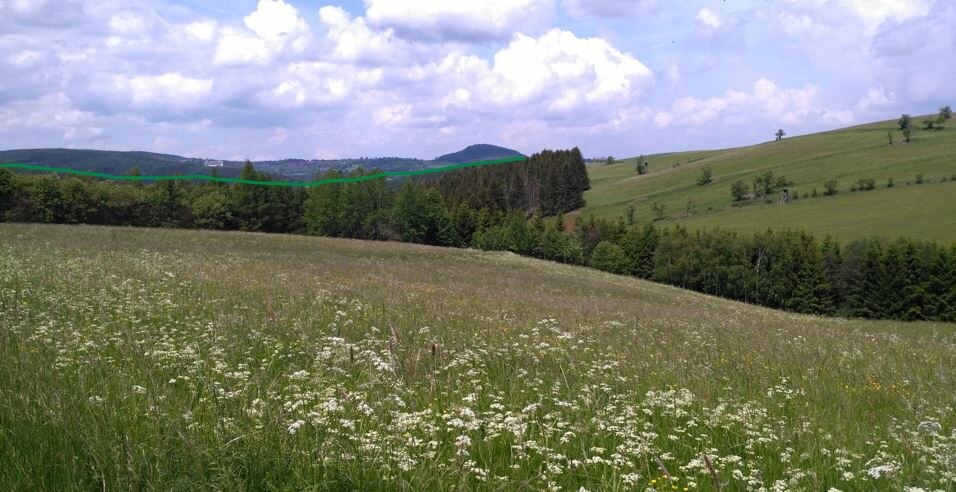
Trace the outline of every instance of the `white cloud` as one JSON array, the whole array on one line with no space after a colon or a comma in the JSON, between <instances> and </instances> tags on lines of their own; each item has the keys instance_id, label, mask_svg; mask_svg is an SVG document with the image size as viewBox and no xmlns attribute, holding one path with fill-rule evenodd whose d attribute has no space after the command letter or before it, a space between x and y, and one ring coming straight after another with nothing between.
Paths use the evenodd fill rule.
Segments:
<instances>
[{"instance_id":1,"label":"white cloud","mask_svg":"<svg viewBox=\"0 0 956 492\"><path fill-rule=\"evenodd\" d=\"M809 85L799 88L782 88L769 79L761 78L755 82L750 92L727 90L724 95L701 99L688 96L677 99L669 109L657 112L654 122L657 127L664 128L676 123L686 126L698 126L708 124L719 119L735 121L761 119L793 125L800 124L809 119L819 118L842 123L853 122L854 116L850 110L839 110L822 107L818 100L819 90L817 86Z\"/></svg>"},{"instance_id":2,"label":"white cloud","mask_svg":"<svg viewBox=\"0 0 956 492\"><path fill-rule=\"evenodd\" d=\"M255 11L244 18L244 24L248 31L234 27L225 27L221 29L214 59L218 64L243 64L247 63L264 64L283 52L301 53L305 51L311 40L310 28L294 7L281 0L260 0ZM200 34L205 34L208 27L204 26L198 28Z\"/></svg>"},{"instance_id":3,"label":"white cloud","mask_svg":"<svg viewBox=\"0 0 956 492\"><path fill-rule=\"evenodd\" d=\"M216 49L214 61L219 64L264 63L270 60L271 54L265 42L256 36L245 34L233 28L227 27L222 29Z\"/></svg>"},{"instance_id":4,"label":"white cloud","mask_svg":"<svg viewBox=\"0 0 956 492\"><path fill-rule=\"evenodd\" d=\"M128 94L132 108L148 108L159 107L177 110L189 109L203 106L211 92L214 84L213 80L187 77L179 73L168 73L156 76L137 76L131 77L123 75L114 76L114 87L118 92Z\"/></svg>"},{"instance_id":5,"label":"white cloud","mask_svg":"<svg viewBox=\"0 0 956 492\"><path fill-rule=\"evenodd\" d=\"M651 71L630 54L619 51L602 38L579 38L570 32L554 29L537 38L518 34L508 46L494 55L494 65L479 86L490 101L500 105L532 102L542 98L550 110L568 110L599 102L617 101L622 103L640 91L652 78Z\"/></svg>"},{"instance_id":6,"label":"white cloud","mask_svg":"<svg viewBox=\"0 0 956 492\"><path fill-rule=\"evenodd\" d=\"M185 28L185 30L189 35L201 41L207 42L213 40L217 31L218 23L213 20L201 20L188 23Z\"/></svg>"},{"instance_id":7,"label":"white cloud","mask_svg":"<svg viewBox=\"0 0 956 492\"><path fill-rule=\"evenodd\" d=\"M115 31L126 34L138 33L146 28L146 22L142 17L130 12L121 12L111 17L109 23L110 28Z\"/></svg>"},{"instance_id":8,"label":"white cloud","mask_svg":"<svg viewBox=\"0 0 956 492\"><path fill-rule=\"evenodd\" d=\"M396 105L386 106L375 111L373 118L376 123L383 126L390 126L400 124L409 120L411 116L412 106L409 104L400 104Z\"/></svg>"},{"instance_id":9,"label":"white cloud","mask_svg":"<svg viewBox=\"0 0 956 492\"><path fill-rule=\"evenodd\" d=\"M710 9L705 7L700 9L697 14L696 19L701 26L703 28L707 30L715 30L720 28L723 24L722 20L717 14L717 13Z\"/></svg>"},{"instance_id":10,"label":"white cloud","mask_svg":"<svg viewBox=\"0 0 956 492\"><path fill-rule=\"evenodd\" d=\"M415 0L365 0L367 20L375 27L392 28L401 36L411 39L435 41L449 40L468 41L479 41L491 39L506 39L519 28L551 17L554 5L554 0L491 0L469 1Z\"/></svg>"},{"instance_id":11,"label":"white cloud","mask_svg":"<svg viewBox=\"0 0 956 492\"><path fill-rule=\"evenodd\" d=\"M391 30L379 31L374 31L367 26L364 18L360 17L353 19L342 7L332 6L325 6L320 9L319 14L320 21L326 28L326 39L331 43L333 56L340 60L384 64L400 62L411 47L406 43L395 40Z\"/></svg>"},{"instance_id":12,"label":"white cloud","mask_svg":"<svg viewBox=\"0 0 956 492\"><path fill-rule=\"evenodd\" d=\"M868 111L870 110L891 107L896 103L896 95L892 92L887 93L883 87L882 87L868 89L866 96L864 97L857 103L855 107L857 111Z\"/></svg>"},{"instance_id":13,"label":"white cloud","mask_svg":"<svg viewBox=\"0 0 956 492\"><path fill-rule=\"evenodd\" d=\"M885 21L901 22L911 18L925 16L929 10L932 3L932 0L841 0L834 2L852 12L861 19L868 29L875 29Z\"/></svg>"},{"instance_id":14,"label":"white cloud","mask_svg":"<svg viewBox=\"0 0 956 492\"><path fill-rule=\"evenodd\" d=\"M287 41L307 33L309 29L308 25L299 15L297 9L281 0L260 0L255 11L244 18L244 24L261 38L275 45L282 45Z\"/></svg>"}]
</instances>

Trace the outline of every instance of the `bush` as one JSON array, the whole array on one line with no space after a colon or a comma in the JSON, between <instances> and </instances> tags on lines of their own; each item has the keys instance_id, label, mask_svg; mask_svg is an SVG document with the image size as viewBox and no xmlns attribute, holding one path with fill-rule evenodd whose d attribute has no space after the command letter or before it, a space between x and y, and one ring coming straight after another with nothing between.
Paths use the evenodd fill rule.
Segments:
<instances>
[{"instance_id":1,"label":"bush","mask_svg":"<svg viewBox=\"0 0 956 492\"><path fill-rule=\"evenodd\" d=\"M836 180L828 180L824 185L824 196L830 196L837 195L838 191L837 187L838 185Z\"/></svg>"},{"instance_id":2,"label":"bush","mask_svg":"<svg viewBox=\"0 0 956 492\"><path fill-rule=\"evenodd\" d=\"M732 197L734 202L738 202L743 200L749 192L749 189L746 183L745 184L742 180L738 180L732 184L730 188Z\"/></svg>"},{"instance_id":3,"label":"bush","mask_svg":"<svg viewBox=\"0 0 956 492\"><path fill-rule=\"evenodd\" d=\"M922 174L917 174L916 177L916 181L915 179L916 184L923 184L924 182L924 175Z\"/></svg>"},{"instance_id":4,"label":"bush","mask_svg":"<svg viewBox=\"0 0 956 492\"><path fill-rule=\"evenodd\" d=\"M892 188L894 185L894 181L892 177L889 177L886 186L888 188Z\"/></svg>"},{"instance_id":5,"label":"bush","mask_svg":"<svg viewBox=\"0 0 956 492\"><path fill-rule=\"evenodd\" d=\"M697 184L701 186L711 183L713 180L713 176L712 171L708 166L702 170L701 174L697 180Z\"/></svg>"}]
</instances>

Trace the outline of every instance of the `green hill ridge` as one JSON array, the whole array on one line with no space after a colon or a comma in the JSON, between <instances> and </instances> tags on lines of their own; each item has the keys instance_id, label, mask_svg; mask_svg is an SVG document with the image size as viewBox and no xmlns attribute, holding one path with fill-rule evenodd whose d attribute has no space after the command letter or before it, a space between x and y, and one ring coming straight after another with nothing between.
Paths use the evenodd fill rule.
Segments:
<instances>
[{"instance_id":1,"label":"green hill ridge","mask_svg":"<svg viewBox=\"0 0 956 492\"><path fill-rule=\"evenodd\" d=\"M585 195L586 207L573 213L608 218L626 217L629 206L633 206L635 221L643 223L657 218L651 207L654 202L664 205L664 213L658 224L678 224L693 229L720 227L750 232L769 229L803 229L822 237L829 234L842 241L873 236L921 238L949 242L956 240L956 166L956 128L917 131L909 144L904 142L893 120L867 124L737 148L646 155L650 171L642 176L635 172L637 157L619 160L614 165L593 165L588 169L592 187ZM767 172L784 177L791 183L786 187L790 196L799 195L788 203L782 203L782 188L767 197L734 204L730 191L730 185L739 179L752 188L754 179ZM698 179L706 167L712 171L714 181L705 185L698 185ZM873 180L874 190L850 191L861 180ZM822 196L829 180L837 181L837 195ZM893 134L894 145L888 143L887 133ZM891 178L894 186L886 187Z\"/></svg>"}]
</instances>

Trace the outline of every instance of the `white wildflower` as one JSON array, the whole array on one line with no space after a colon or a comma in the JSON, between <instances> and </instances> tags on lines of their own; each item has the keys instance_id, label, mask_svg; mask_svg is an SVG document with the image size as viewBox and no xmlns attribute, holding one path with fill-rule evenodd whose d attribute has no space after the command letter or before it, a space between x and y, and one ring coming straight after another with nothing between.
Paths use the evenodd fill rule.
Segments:
<instances>
[{"instance_id":1,"label":"white wildflower","mask_svg":"<svg viewBox=\"0 0 956 492\"><path fill-rule=\"evenodd\" d=\"M290 435L291 434L295 434L299 428L303 426L306 422L302 420L296 420L289 425L287 429Z\"/></svg>"},{"instance_id":2,"label":"white wildflower","mask_svg":"<svg viewBox=\"0 0 956 492\"><path fill-rule=\"evenodd\" d=\"M880 477L885 475L889 475L896 471L896 467L891 464L886 464L884 465L880 465L870 468L867 472L868 475L875 479L879 479Z\"/></svg>"},{"instance_id":3,"label":"white wildflower","mask_svg":"<svg viewBox=\"0 0 956 492\"><path fill-rule=\"evenodd\" d=\"M289 379L296 380L305 380L309 378L310 374L308 371L304 370L300 370L293 373L289 376Z\"/></svg>"},{"instance_id":4,"label":"white wildflower","mask_svg":"<svg viewBox=\"0 0 956 492\"><path fill-rule=\"evenodd\" d=\"M920 423L917 427L918 430L926 433L935 435L941 433L942 427L938 422L932 421L925 421Z\"/></svg>"}]
</instances>

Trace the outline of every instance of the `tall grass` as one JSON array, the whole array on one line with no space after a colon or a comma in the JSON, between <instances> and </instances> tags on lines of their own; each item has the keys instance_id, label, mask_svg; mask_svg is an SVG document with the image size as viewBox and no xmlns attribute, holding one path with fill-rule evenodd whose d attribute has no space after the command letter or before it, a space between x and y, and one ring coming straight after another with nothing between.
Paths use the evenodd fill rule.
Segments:
<instances>
[{"instance_id":1,"label":"tall grass","mask_svg":"<svg viewBox=\"0 0 956 492\"><path fill-rule=\"evenodd\" d=\"M413 245L251 234L2 224L0 232L0 488L40 490L103 489L376 489L733 490L899 490L905 486L950 491L956 484L956 450L953 370L956 366L956 326L832 320L786 314L593 271L502 254L432 248Z\"/></svg>"}]
</instances>

